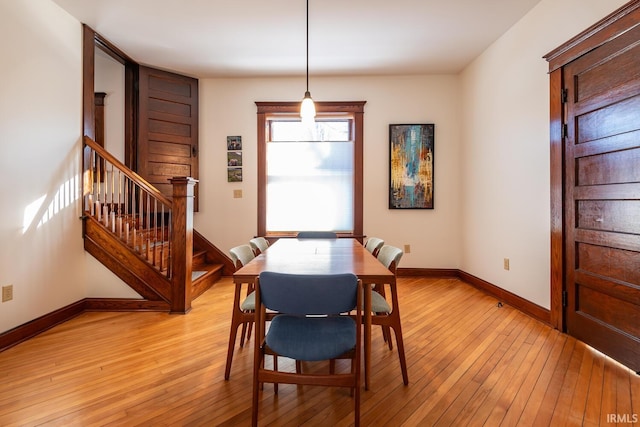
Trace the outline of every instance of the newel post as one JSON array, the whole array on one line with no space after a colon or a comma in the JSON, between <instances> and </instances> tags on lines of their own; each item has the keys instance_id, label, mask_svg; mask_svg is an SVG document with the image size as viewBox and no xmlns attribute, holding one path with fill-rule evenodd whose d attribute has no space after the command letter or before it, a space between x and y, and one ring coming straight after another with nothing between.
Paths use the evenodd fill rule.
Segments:
<instances>
[{"instance_id":1,"label":"newel post","mask_svg":"<svg viewBox=\"0 0 640 427\"><path fill-rule=\"evenodd\" d=\"M191 310L192 286L193 221L194 201L194 187L197 181L190 177L175 177L169 180L173 186L173 197L171 223L172 228L171 249L171 266L172 270L171 279L172 291L171 312L185 314Z\"/></svg>"}]
</instances>

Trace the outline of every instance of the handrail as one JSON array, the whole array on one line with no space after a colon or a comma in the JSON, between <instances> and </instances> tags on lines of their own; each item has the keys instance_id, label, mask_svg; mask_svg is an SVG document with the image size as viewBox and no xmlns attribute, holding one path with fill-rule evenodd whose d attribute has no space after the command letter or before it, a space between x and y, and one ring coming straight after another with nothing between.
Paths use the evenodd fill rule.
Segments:
<instances>
[{"instance_id":1,"label":"handrail","mask_svg":"<svg viewBox=\"0 0 640 427\"><path fill-rule=\"evenodd\" d=\"M171 208L173 202L165 196L151 184L135 172L131 170L100 145L89 137L85 135L84 138L84 144L88 146L103 158L113 164L122 173L134 181L141 187L155 198Z\"/></svg>"}]
</instances>

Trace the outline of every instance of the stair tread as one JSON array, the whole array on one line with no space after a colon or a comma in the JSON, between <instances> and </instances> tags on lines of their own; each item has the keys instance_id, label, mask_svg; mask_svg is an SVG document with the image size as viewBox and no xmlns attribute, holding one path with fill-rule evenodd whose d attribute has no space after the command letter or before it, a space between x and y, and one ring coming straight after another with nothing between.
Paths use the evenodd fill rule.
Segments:
<instances>
[{"instance_id":1,"label":"stair tread","mask_svg":"<svg viewBox=\"0 0 640 427\"><path fill-rule=\"evenodd\" d=\"M194 281L198 279L207 273L207 271L199 270L195 271L192 271L192 281Z\"/></svg>"},{"instance_id":2,"label":"stair tread","mask_svg":"<svg viewBox=\"0 0 640 427\"><path fill-rule=\"evenodd\" d=\"M214 274L219 271L223 268L223 264L204 264L202 265L194 266L192 269L192 281L200 280L205 278L210 275Z\"/></svg>"}]
</instances>

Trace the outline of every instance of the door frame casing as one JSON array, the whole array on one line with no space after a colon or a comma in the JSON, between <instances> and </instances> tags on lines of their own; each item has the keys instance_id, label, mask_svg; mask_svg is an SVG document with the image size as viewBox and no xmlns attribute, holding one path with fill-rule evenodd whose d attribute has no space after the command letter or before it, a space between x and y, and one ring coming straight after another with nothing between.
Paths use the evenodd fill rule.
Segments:
<instances>
[{"instance_id":1,"label":"door frame casing","mask_svg":"<svg viewBox=\"0 0 640 427\"><path fill-rule=\"evenodd\" d=\"M562 67L588 52L612 40L638 24L640 20L640 0L632 0L595 24L557 48L544 56L549 64L550 86L550 162L551 254L550 301L551 299L550 320L553 327L566 332L566 313L563 304L563 294L566 290L565 275L565 266L566 260L564 247L565 233L564 210L565 212L564 193L565 176L564 171L564 143L562 131L566 119L566 115L562 97L562 91L564 87Z\"/></svg>"},{"instance_id":2,"label":"door frame casing","mask_svg":"<svg viewBox=\"0 0 640 427\"><path fill-rule=\"evenodd\" d=\"M124 124L125 165L133 170L137 170L137 132L136 128L138 109L137 91L134 90L138 80L138 64L132 59L102 36L87 25L83 24L83 127L83 134L95 140L95 110L94 103L95 81L95 49L98 48L123 65L125 73L125 92L124 96L125 102L124 109L125 113Z\"/></svg>"}]
</instances>

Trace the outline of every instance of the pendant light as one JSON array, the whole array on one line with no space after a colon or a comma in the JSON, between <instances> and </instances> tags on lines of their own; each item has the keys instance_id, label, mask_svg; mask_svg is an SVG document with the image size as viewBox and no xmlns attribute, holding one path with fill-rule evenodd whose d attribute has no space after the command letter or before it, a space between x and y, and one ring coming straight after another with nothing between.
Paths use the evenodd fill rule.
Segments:
<instances>
[{"instance_id":1,"label":"pendant light","mask_svg":"<svg viewBox=\"0 0 640 427\"><path fill-rule=\"evenodd\" d=\"M300 115L303 121L309 120L313 120L316 115L315 105L309 91L309 0L306 0L306 91L303 99L301 104Z\"/></svg>"}]
</instances>

